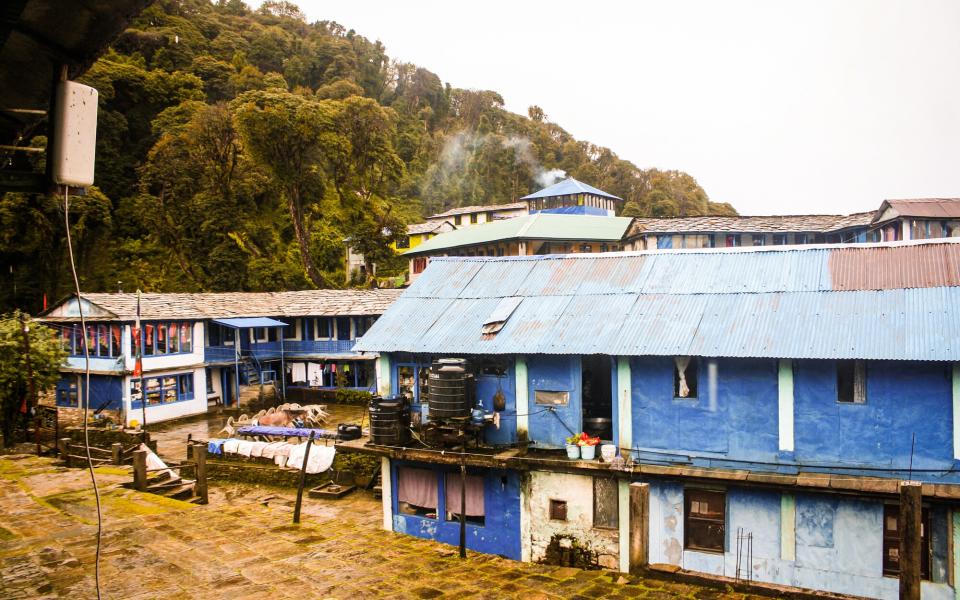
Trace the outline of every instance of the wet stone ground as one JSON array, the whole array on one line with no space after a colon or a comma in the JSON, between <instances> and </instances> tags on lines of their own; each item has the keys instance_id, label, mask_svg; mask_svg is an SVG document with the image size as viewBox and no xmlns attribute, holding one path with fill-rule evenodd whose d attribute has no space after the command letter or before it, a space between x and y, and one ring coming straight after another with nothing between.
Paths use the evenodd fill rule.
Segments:
<instances>
[{"instance_id":1,"label":"wet stone ground","mask_svg":"<svg viewBox=\"0 0 960 600\"><path fill-rule=\"evenodd\" d=\"M647 580L606 572L525 564L471 552L466 560L459 559L455 548L382 530L380 503L367 492L356 492L340 500L305 500L301 525L291 525L295 492L241 484L213 483L209 506L198 506L118 487L131 476L124 468L106 467L98 469L105 520L101 565L103 598L298 598L426 598L744 598L743 594L663 580ZM95 508L86 470L61 468L54 459L17 454L0 458L0 598L94 597Z\"/></svg>"}]
</instances>

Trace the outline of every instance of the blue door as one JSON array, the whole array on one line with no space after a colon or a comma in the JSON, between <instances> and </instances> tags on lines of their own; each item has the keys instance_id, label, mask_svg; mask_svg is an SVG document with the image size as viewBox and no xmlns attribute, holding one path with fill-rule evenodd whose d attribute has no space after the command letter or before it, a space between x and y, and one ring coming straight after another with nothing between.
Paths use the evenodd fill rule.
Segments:
<instances>
[{"instance_id":1,"label":"blue door","mask_svg":"<svg viewBox=\"0 0 960 600\"><path fill-rule=\"evenodd\" d=\"M485 428L484 433L486 442L490 444L509 444L516 441L516 418L517 410L516 401L515 370L512 363L505 363L503 373L499 375L492 372L486 374L482 369L476 378L476 393L483 405L485 413L494 411L493 400L498 391L502 391L505 399L505 407L500 416L500 425L499 430L491 425Z\"/></svg>"},{"instance_id":2,"label":"blue door","mask_svg":"<svg viewBox=\"0 0 960 600\"><path fill-rule=\"evenodd\" d=\"M528 359L529 405L529 436L535 448L563 448L566 437L582 432L582 415L580 361L579 356L539 356Z\"/></svg>"}]
</instances>

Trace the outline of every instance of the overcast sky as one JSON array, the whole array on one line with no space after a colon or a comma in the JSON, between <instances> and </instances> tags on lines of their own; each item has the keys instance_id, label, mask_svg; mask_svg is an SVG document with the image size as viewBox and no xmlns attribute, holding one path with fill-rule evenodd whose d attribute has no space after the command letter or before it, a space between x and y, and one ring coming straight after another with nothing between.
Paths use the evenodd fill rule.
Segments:
<instances>
[{"instance_id":1,"label":"overcast sky","mask_svg":"<svg viewBox=\"0 0 960 600\"><path fill-rule=\"evenodd\" d=\"M339 1L298 0L310 20L333 20L385 45L390 56L425 67L456 87L497 90L510 110L524 114L532 103L576 137L602 145L640 166L685 170L695 177L714 201L729 201L743 214L784 214L804 212L852 212L874 209L883 198L960 196L960 2L931 0L820 2L665 0L653 2L488 0L484 2L343 0Z\"/></svg>"}]
</instances>

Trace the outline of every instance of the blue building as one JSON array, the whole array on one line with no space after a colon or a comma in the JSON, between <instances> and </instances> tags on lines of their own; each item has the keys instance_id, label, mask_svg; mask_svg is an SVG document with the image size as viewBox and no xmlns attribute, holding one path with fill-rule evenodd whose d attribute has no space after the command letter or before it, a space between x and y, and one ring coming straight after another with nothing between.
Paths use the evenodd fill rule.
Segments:
<instances>
[{"instance_id":1,"label":"blue building","mask_svg":"<svg viewBox=\"0 0 960 600\"><path fill-rule=\"evenodd\" d=\"M141 293L137 329L137 295L128 293L92 293L70 297L47 311L39 320L58 330L69 355L55 392L57 405L64 408L82 408L84 373L84 334L91 352L90 409L108 411L122 422L140 421L145 408L147 424L205 412L213 405L235 406L243 399L246 388L255 396L264 383L280 394L299 401L326 390L345 388L367 390L375 388L375 357L354 352L351 347L398 296L398 290L315 290L268 293ZM80 325L80 308L87 322L86 333ZM136 372L136 355L141 355L141 373Z\"/></svg>"},{"instance_id":2,"label":"blue building","mask_svg":"<svg viewBox=\"0 0 960 600\"><path fill-rule=\"evenodd\" d=\"M744 577L803 588L885 598L896 597L898 589L898 482L907 478L924 482L923 593L926 598L955 598L960 546L952 541L960 521L960 269L960 242L942 240L868 245L800 246L544 256L436 258L353 349L378 354L380 392L407 395L415 414L425 411L430 361L444 357L466 357L475 368L479 400L490 413L497 391L505 400L498 427L485 428L486 447L468 453L468 547L521 560L543 560L559 536L593 549L602 565L630 570L630 535L641 535L648 561L716 575ZM361 450L382 455L385 528L450 542L459 508L446 504L458 456L411 443L404 449L367 445ZM614 471L605 462L563 459L564 438L583 429L601 436L634 464ZM645 519L630 516L630 484L647 485L649 505Z\"/></svg>"}]
</instances>

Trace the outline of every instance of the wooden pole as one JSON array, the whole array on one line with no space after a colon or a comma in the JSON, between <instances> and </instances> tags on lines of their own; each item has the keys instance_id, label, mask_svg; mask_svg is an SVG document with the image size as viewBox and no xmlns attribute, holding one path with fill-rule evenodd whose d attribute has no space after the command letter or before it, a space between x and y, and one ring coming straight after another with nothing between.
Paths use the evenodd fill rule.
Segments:
<instances>
[{"instance_id":1,"label":"wooden pole","mask_svg":"<svg viewBox=\"0 0 960 600\"><path fill-rule=\"evenodd\" d=\"M30 330L27 315L21 314L24 352L25 365L28 387L28 397L24 398L21 407L20 411L23 416L24 426L24 440L28 442L29 414L29 408L36 403L36 390L31 359L31 353L29 332ZM39 455L39 432L37 436L38 453Z\"/></svg>"},{"instance_id":2,"label":"wooden pole","mask_svg":"<svg viewBox=\"0 0 960 600\"><path fill-rule=\"evenodd\" d=\"M900 500L899 517L900 546L899 551L900 574L899 599L904 600L920 600L921 588L921 571L922 549L921 539L922 519L922 490L921 483L916 481L901 481L899 487Z\"/></svg>"},{"instance_id":3,"label":"wooden pole","mask_svg":"<svg viewBox=\"0 0 960 600\"><path fill-rule=\"evenodd\" d=\"M196 476L195 493L200 499L201 504L208 504L208 493L206 463L207 447L203 444L192 444L193 456L196 462Z\"/></svg>"},{"instance_id":4,"label":"wooden pole","mask_svg":"<svg viewBox=\"0 0 960 600\"><path fill-rule=\"evenodd\" d=\"M297 495L294 512L293 521L294 524L300 524L300 519L303 491L305 486L306 476L306 471L310 449L314 438L314 433L312 430L311 432L305 449Z\"/></svg>"},{"instance_id":5,"label":"wooden pole","mask_svg":"<svg viewBox=\"0 0 960 600\"><path fill-rule=\"evenodd\" d=\"M630 547L629 565L630 571L647 566L649 559L648 543L649 537L649 483L630 483L629 488L629 519Z\"/></svg>"},{"instance_id":6,"label":"wooden pole","mask_svg":"<svg viewBox=\"0 0 960 600\"><path fill-rule=\"evenodd\" d=\"M466 523L465 514L466 494L465 490L466 484L466 475L465 452L466 441L465 439L461 451L460 478L461 487L460 500L459 529L459 555L461 559L466 558Z\"/></svg>"},{"instance_id":7,"label":"wooden pole","mask_svg":"<svg viewBox=\"0 0 960 600\"><path fill-rule=\"evenodd\" d=\"M119 443L113 443L111 446L112 460L114 465L122 465L122 445Z\"/></svg>"},{"instance_id":8,"label":"wooden pole","mask_svg":"<svg viewBox=\"0 0 960 600\"><path fill-rule=\"evenodd\" d=\"M147 486L147 472L146 465L147 451L143 450L136 450L133 454L134 480L134 488L139 491L145 491Z\"/></svg>"}]
</instances>

